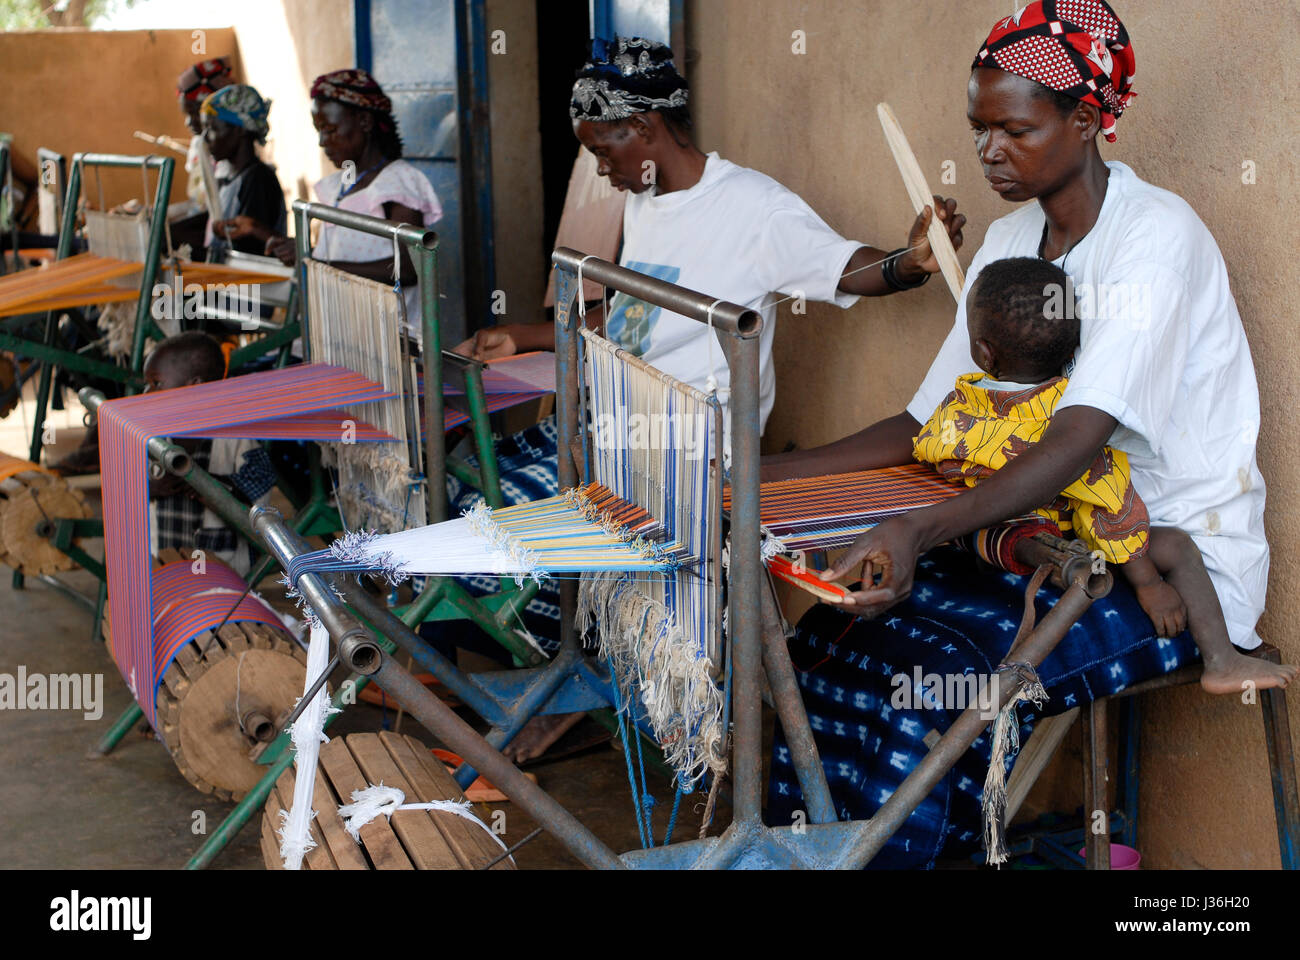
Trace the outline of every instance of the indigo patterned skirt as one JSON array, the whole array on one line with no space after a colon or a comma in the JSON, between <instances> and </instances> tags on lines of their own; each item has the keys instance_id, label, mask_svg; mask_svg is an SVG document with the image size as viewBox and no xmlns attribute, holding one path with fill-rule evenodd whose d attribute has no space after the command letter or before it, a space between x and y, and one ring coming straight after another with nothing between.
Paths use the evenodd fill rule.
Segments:
<instances>
[{"instance_id":1,"label":"indigo patterned skirt","mask_svg":"<svg viewBox=\"0 0 1300 960\"><path fill-rule=\"evenodd\" d=\"M788 646L839 819L869 819L929 751L924 740L933 729L942 735L962 712L953 705L924 700L913 683L890 682L898 674L915 677L993 673L1007 650L1022 618L1027 578L1008 573L977 571L973 555L944 547L927 554L919 564L911 597L874 620L862 620L834 607L818 604L801 619ZM1117 575L1111 595L1094 603L1037 671L1050 697L1039 711L1027 702L1018 706L1022 745L1038 717L1056 714L1185 665L1199 657L1189 634L1159 639L1128 584ZM873 868L930 868L940 853L958 857L977 850L982 839L981 794L992 747L986 730L871 862ZM786 742L778 721L773 750L766 819L771 826L790 824L804 804ZM1061 594L1049 582L1036 597L1039 619Z\"/></svg>"}]
</instances>

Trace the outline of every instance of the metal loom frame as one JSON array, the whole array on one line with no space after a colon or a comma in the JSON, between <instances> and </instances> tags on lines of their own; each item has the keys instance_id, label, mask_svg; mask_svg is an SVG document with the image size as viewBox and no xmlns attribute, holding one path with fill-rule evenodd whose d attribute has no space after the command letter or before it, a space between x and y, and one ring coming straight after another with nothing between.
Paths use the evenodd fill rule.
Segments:
<instances>
[{"instance_id":1,"label":"metal loom frame","mask_svg":"<svg viewBox=\"0 0 1300 960\"><path fill-rule=\"evenodd\" d=\"M579 418L577 274L705 324L720 333L732 373L732 512L729 590L733 685L733 821L720 836L618 855L499 753L531 714L569 712L612 703L610 680L604 668L580 652L573 624L577 584L562 583L562 641L559 653L546 667L467 676L426 647L412 631L414 605L401 622L344 576L305 574L298 585L338 646L338 660L360 678L374 680L431 733L467 760L455 777L463 788L480 770L587 866L605 868L861 867L869 860L990 722L974 706L961 716L872 820L838 824L773 603L766 593L760 551L758 362L759 314L567 249L555 250L557 387L561 439L559 473L562 486L575 484L587 437ZM810 824L768 829L761 821L761 674L764 670L791 744L796 770L808 804ZM1110 575L1092 573L1090 558L1031 541L1032 560L1051 563L1065 595L1014 651L1017 660L1039 664L1093 600L1109 591ZM397 663L392 655L396 643L494 726L486 737L479 735ZM274 511L255 507L247 520L283 566L308 548ZM1002 690L1003 704L1018 692L1019 683Z\"/></svg>"}]
</instances>

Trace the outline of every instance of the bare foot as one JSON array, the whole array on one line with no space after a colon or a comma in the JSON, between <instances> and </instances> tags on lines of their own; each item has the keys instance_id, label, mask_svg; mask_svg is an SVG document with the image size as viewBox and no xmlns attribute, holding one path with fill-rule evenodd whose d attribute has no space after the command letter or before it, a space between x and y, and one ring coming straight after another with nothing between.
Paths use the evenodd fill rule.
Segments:
<instances>
[{"instance_id":1,"label":"bare foot","mask_svg":"<svg viewBox=\"0 0 1300 960\"><path fill-rule=\"evenodd\" d=\"M1211 662L1207 662L1200 682L1203 689L1212 694L1238 694L1249 688L1259 690L1285 687L1297 676L1298 668L1294 665L1273 663L1269 661L1247 656L1233 650Z\"/></svg>"},{"instance_id":2,"label":"bare foot","mask_svg":"<svg viewBox=\"0 0 1300 960\"><path fill-rule=\"evenodd\" d=\"M551 745L579 722L585 714L579 712L570 714L561 714L536 716L529 720L512 741L502 749L502 753L510 760L517 764L541 757Z\"/></svg>"},{"instance_id":3,"label":"bare foot","mask_svg":"<svg viewBox=\"0 0 1300 960\"><path fill-rule=\"evenodd\" d=\"M1188 620L1187 609L1176 589L1164 580L1158 579L1152 582L1136 586L1135 591L1140 605L1150 618L1160 637L1174 637L1187 628Z\"/></svg>"}]
</instances>

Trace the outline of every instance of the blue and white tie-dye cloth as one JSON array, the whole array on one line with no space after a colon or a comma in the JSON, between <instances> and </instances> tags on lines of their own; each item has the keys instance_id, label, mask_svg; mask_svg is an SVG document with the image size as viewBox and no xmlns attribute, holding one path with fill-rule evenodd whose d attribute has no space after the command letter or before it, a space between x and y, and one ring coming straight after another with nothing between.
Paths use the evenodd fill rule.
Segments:
<instances>
[{"instance_id":1,"label":"blue and white tie-dye cloth","mask_svg":"<svg viewBox=\"0 0 1300 960\"><path fill-rule=\"evenodd\" d=\"M895 675L937 675L990 674L999 665L1021 621L1026 578L1007 573L976 571L972 555L942 547L926 555L919 564L911 597L875 620L862 620L831 606L817 605L802 618L789 645L804 701L840 819L869 819L929 751L923 740L932 729L943 734L962 711L950 705L928 708L912 682L899 686L890 682ZM1050 698L1039 712L1030 704L1020 705L1021 743L1027 739L1037 716L1055 714L1196 661L1198 654L1188 633L1172 639L1159 638L1123 577L1117 574L1111 596L1092 605L1038 670ZM981 795L991 750L987 730L916 810L870 865L881 868L929 868L939 854L958 856L977 850L982 836ZM774 742L767 811L769 825L790 825L803 802L784 736L778 723ZM1039 618L1059 597L1060 591L1049 583L1037 593Z\"/></svg>"}]
</instances>

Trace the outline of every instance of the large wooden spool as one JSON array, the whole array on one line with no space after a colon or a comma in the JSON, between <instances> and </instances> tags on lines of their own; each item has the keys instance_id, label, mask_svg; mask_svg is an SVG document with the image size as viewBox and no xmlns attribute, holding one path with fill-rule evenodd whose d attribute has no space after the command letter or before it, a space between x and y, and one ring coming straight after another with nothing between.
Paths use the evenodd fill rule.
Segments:
<instances>
[{"instance_id":1,"label":"large wooden spool","mask_svg":"<svg viewBox=\"0 0 1300 960\"><path fill-rule=\"evenodd\" d=\"M306 654L287 632L257 622L224 624L217 632L206 631L180 648L164 674L156 697L158 732L181 773L200 791L224 800L239 800L262 779L267 769L254 759L283 725L303 691L306 669ZM182 559L178 551L162 551L161 562ZM111 645L111 632L106 611L104 629Z\"/></svg>"},{"instance_id":2,"label":"large wooden spool","mask_svg":"<svg viewBox=\"0 0 1300 960\"><path fill-rule=\"evenodd\" d=\"M390 819L382 816L361 828L359 845L346 831L337 808L351 801L352 792L379 783L401 789L407 803L449 800L460 802L465 796L442 764L416 738L387 732L353 734L322 745L313 802L316 815L311 824L311 835L317 846L306 854L302 867L313 870L420 869L481 869L502 855L502 849L483 828L453 813L442 811L396 811ZM280 811L291 809L296 773L291 766L278 780L266 803L261 825L263 854L268 869L283 869L279 848ZM513 862L505 857L490 869L515 869Z\"/></svg>"},{"instance_id":3,"label":"large wooden spool","mask_svg":"<svg viewBox=\"0 0 1300 960\"><path fill-rule=\"evenodd\" d=\"M72 559L57 549L40 530L45 521L61 518L85 519L91 515L82 492L72 488L62 479L27 461L0 453L0 561L29 576L46 575L73 569L76 565Z\"/></svg>"}]
</instances>

